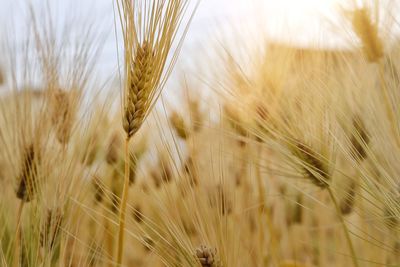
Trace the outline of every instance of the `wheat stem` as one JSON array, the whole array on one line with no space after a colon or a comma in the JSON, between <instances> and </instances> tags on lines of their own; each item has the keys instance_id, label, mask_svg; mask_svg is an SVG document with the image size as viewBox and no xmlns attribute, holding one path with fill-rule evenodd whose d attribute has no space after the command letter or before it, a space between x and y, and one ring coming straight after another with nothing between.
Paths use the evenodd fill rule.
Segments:
<instances>
[{"instance_id":1,"label":"wheat stem","mask_svg":"<svg viewBox=\"0 0 400 267\"><path fill-rule=\"evenodd\" d=\"M113 259L114 255L114 249L113 251L114 246L114 242L112 233L113 229L111 226L107 217L105 217L104 220L104 238L106 255L112 259ZM114 266L113 262L114 261L110 260L107 266L112 267Z\"/></svg>"},{"instance_id":2,"label":"wheat stem","mask_svg":"<svg viewBox=\"0 0 400 267\"><path fill-rule=\"evenodd\" d=\"M353 263L353 264L355 267L359 267L355 251L349 232L348 228L344 220L340 210L340 207L333 193L332 189L328 186L327 189L329 193L331 200L332 201L334 205L338 216L342 225L347 243L350 250L351 255Z\"/></svg>"},{"instance_id":3,"label":"wheat stem","mask_svg":"<svg viewBox=\"0 0 400 267\"><path fill-rule=\"evenodd\" d=\"M258 148L258 152L256 158L257 159L256 166L256 175L258 191L260 207L259 210L259 219L260 231L261 231L260 235L261 253L263 253L262 258L264 258L265 249L264 248L264 242L263 218L265 214L266 225L267 224L270 239L270 251L272 259L273 259L274 265L278 265L279 262L274 227L270 217L270 209L266 203L265 194L266 196L265 187L262 179L260 161L261 148Z\"/></svg>"},{"instance_id":4,"label":"wheat stem","mask_svg":"<svg viewBox=\"0 0 400 267\"><path fill-rule=\"evenodd\" d=\"M13 267L17 267L20 266L20 241L21 225L21 221L23 209L25 201L21 200L19 204L17 215L17 220L16 231L14 240L15 244L14 253L13 263Z\"/></svg>"},{"instance_id":5,"label":"wheat stem","mask_svg":"<svg viewBox=\"0 0 400 267\"><path fill-rule=\"evenodd\" d=\"M130 137L127 137L125 143L125 163L124 182L120 208L119 223L118 245L117 256L117 266L121 266L122 262L123 254L124 243L125 225L126 210L127 202L129 195L128 196L129 186L129 145Z\"/></svg>"}]
</instances>

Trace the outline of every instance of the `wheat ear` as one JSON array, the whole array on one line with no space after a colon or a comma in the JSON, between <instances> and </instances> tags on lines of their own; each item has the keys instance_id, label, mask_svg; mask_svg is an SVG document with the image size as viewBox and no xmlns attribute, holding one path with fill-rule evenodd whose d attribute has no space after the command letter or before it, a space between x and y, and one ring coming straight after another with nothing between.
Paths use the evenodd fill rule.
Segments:
<instances>
[{"instance_id":1,"label":"wheat ear","mask_svg":"<svg viewBox=\"0 0 400 267\"><path fill-rule=\"evenodd\" d=\"M125 222L129 188L129 143L131 139L140 128L152 108L174 65L184 37L188 28L186 28L176 48L172 54L172 59L169 59L171 48L182 20L188 4L188 0L176 0L172 1L156 0L133 1L129 0L116 0L124 41L124 61L125 71L123 127L126 133L125 148L125 168L124 183L119 214L119 228L116 266L121 266L123 257Z\"/></svg>"},{"instance_id":2,"label":"wheat ear","mask_svg":"<svg viewBox=\"0 0 400 267\"><path fill-rule=\"evenodd\" d=\"M305 144L301 142L297 142L294 150L292 153L300 159L302 166L304 176L312 181L316 185L322 189L326 189L328 191L330 198L333 203L338 217L342 225L345 236L348 246L350 250L352 260L355 267L359 267L354 247L349 232L348 228L343 218L340 206L337 201L335 197L332 189L329 182L332 177L325 159L318 153L313 150L312 147Z\"/></svg>"}]
</instances>

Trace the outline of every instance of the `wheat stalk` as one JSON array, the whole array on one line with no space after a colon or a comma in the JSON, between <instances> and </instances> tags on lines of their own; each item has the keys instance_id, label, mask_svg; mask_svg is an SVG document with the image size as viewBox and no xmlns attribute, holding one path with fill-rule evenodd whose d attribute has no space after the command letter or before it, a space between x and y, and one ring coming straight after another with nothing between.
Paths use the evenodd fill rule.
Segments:
<instances>
[{"instance_id":1,"label":"wheat stalk","mask_svg":"<svg viewBox=\"0 0 400 267\"><path fill-rule=\"evenodd\" d=\"M117 0L117 4L124 42L124 63L125 71L123 127L126 133L125 148L125 173L123 190L120 207L117 262L117 266L121 266L123 255L125 220L129 186L129 163L130 159L128 147L131 138L140 128L159 95L176 61L187 27L186 28L177 48L172 52L172 59L167 59L171 54L171 48L182 20L189 1L187 0L179 0L171 1L157 0L153 1L147 0L138 1L122 0Z\"/></svg>"}]
</instances>

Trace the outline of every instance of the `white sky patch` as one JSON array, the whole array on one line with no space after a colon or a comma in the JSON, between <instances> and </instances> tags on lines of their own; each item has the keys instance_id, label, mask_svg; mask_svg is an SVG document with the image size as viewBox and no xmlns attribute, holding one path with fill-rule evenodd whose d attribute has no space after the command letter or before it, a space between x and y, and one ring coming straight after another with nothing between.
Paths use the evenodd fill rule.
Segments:
<instances>
[{"instance_id":1,"label":"white sky patch","mask_svg":"<svg viewBox=\"0 0 400 267\"><path fill-rule=\"evenodd\" d=\"M202 0L193 21L186 39L180 58L187 61L194 57L198 57L199 47L207 47L210 41L219 36L230 39L234 42L238 40L248 40L261 43L266 37L273 40L288 42L295 45L305 46L314 45L322 47L339 47L344 45L343 35L343 29L335 27L335 23L341 18L339 9L340 5L349 4L350 0ZM117 70L117 63L116 42L113 23L114 19L113 4L114 0L0 0L0 22L4 29L0 29L0 33L5 30L14 38L15 47L24 42L25 36L23 30L26 26L27 21L27 2L31 3L33 7L45 7L44 3L47 1L56 7L56 18L61 20L74 16L82 16L93 17L99 26L97 30L102 32L106 35L103 52L97 66L106 74L114 74ZM382 3L390 0L379 0ZM122 45L121 38L117 42Z\"/></svg>"}]
</instances>

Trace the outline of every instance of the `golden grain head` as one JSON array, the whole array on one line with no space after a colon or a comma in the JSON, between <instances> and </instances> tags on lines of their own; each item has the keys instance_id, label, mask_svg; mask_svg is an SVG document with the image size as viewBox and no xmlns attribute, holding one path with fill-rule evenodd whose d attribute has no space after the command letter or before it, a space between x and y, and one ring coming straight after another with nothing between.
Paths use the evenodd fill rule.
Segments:
<instances>
[{"instance_id":1,"label":"golden grain head","mask_svg":"<svg viewBox=\"0 0 400 267\"><path fill-rule=\"evenodd\" d=\"M298 142L295 146L292 152L300 161L300 165L302 169L304 177L308 179L318 186L318 187L325 188L329 186L330 175L328 167L324 159L309 146L303 143Z\"/></svg>"},{"instance_id":2,"label":"golden grain head","mask_svg":"<svg viewBox=\"0 0 400 267\"><path fill-rule=\"evenodd\" d=\"M176 60L180 47L172 49L173 44L184 15L188 4L188 0L165 1L161 0L152 1L148 0L140 1L118 0L117 4L124 40L125 53L124 51L125 67L124 106L123 127L127 135L128 139L138 131L158 96L165 83ZM185 33L181 37L182 42Z\"/></svg>"},{"instance_id":3,"label":"golden grain head","mask_svg":"<svg viewBox=\"0 0 400 267\"><path fill-rule=\"evenodd\" d=\"M210 248L204 245L201 245L200 247L196 249L196 256L202 267L216 267L217 265L217 261L216 257L217 251L215 248Z\"/></svg>"},{"instance_id":4,"label":"golden grain head","mask_svg":"<svg viewBox=\"0 0 400 267\"><path fill-rule=\"evenodd\" d=\"M178 136L179 137L185 140L187 139L189 135L189 131L183 118L179 113L175 112L173 112L170 116L170 122Z\"/></svg>"},{"instance_id":5,"label":"golden grain head","mask_svg":"<svg viewBox=\"0 0 400 267\"><path fill-rule=\"evenodd\" d=\"M238 137L237 143L242 147L245 147L247 143L246 139L249 135L249 131L248 127L238 111L231 106L229 105L224 105L223 109L224 113L223 112L224 117L234 132Z\"/></svg>"},{"instance_id":6,"label":"golden grain head","mask_svg":"<svg viewBox=\"0 0 400 267\"><path fill-rule=\"evenodd\" d=\"M21 171L19 177L19 184L16 193L17 197L22 200L26 202L31 201L34 197L38 189L38 171L40 159L40 154L33 144L31 144L25 149L24 154Z\"/></svg>"},{"instance_id":7,"label":"golden grain head","mask_svg":"<svg viewBox=\"0 0 400 267\"><path fill-rule=\"evenodd\" d=\"M377 62L384 54L384 50L382 41L378 34L378 27L377 23L372 21L371 15L369 9L365 8L360 8L353 11L352 23L354 32L355 32L361 41L362 45L363 51L369 62Z\"/></svg>"},{"instance_id":8,"label":"golden grain head","mask_svg":"<svg viewBox=\"0 0 400 267\"><path fill-rule=\"evenodd\" d=\"M152 86L153 62L154 55L151 46L148 42L144 42L141 46L138 46L135 55L135 59L131 67L128 78L129 82L129 86L127 90L125 104L125 114L123 122L123 127L129 139L132 136L138 131L144 120L147 112L152 100L150 96L153 90Z\"/></svg>"},{"instance_id":9,"label":"golden grain head","mask_svg":"<svg viewBox=\"0 0 400 267\"><path fill-rule=\"evenodd\" d=\"M68 143L71 136L74 121L75 111L75 99L73 99L74 95L70 92L60 89L56 89L50 91L51 100L50 98L51 110L51 120L56 133L56 136L60 143L64 144Z\"/></svg>"},{"instance_id":10,"label":"golden grain head","mask_svg":"<svg viewBox=\"0 0 400 267\"><path fill-rule=\"evenodd\" d=\"M347 215L351 213L354 209L356 192L356 183L353 181L352 181L344 197L340 202L340 210L343 215Z\"/></svg>"},{"instance_id":11,"label":"golden grain head","mask_svg":"<svg viewBox=\"0 0 400 267\"><path fill-rule=\"evenodd\" d=\"M94 193L94 195L96 203L101 203L103 200L105 192L103 191L105 190L104 186L101 181L99 177L95 176L92 178L92 182Z\"/></svg>"},{"instance_id":12,"label":"golden grain head","mask_svg":"<svg viewBox=\"0 0 400 267\"><path fill-rule=\"evenodd\" d=\"M192 186L197 186L199 182L197 167L192 156L188 156L185 161L183 165L183 171L186 175L189 181L189 184Z\"/></svg>"},{"instance_id":13,"label":"golden grain head","mask_svg":"<svg viewBox=\"0 0 400 267\"><path fill-rule=\"evenodd\" d=\"M191 99L189 101L189 107L191 122L191 128L193 131L194 132L198 132L203 128L204 120L204 116L200 108L200 106L199 101Z\"/></svg>"},{"instance_id":14,"label":"golden grain head","mask_svg":"<svg viewBox=\"0 0 400 267\"><path fill-rule=\"evenodd\" d=\"M115 132L112 136L109 142L106 153L106 162L111 165L115 164L116 163L120 160L121 153L122 141L120 136L118 132Z\"/></svg>"},{"instance_id":15,"label":"golden grain head","mask_svg":"<svg viewBox=\"0 0 400 267\"><path fill-rule=\"evenodd\" d=\"M287 224L290 226L294 224L301 224L303 220L304 207L302 206L304 205L303 196L300 192L296 197L296 203L295 201L294 206L291 210L287 216Z\"/></svg>"},{"instance_id":16,"label":"golden grain head","mask_svg":"<svg viewBox=\"0 0 400 267\"><path fill-rule=\"evenodd\" d=\"M353 128L352 134L350 140L351 148L351 152L354 159L359 162L363 160L367 157L367 152L366 147L368 146L370 139L365 125L361 117L356 115L352 120Z\"/></svg>"}]
</instances>

